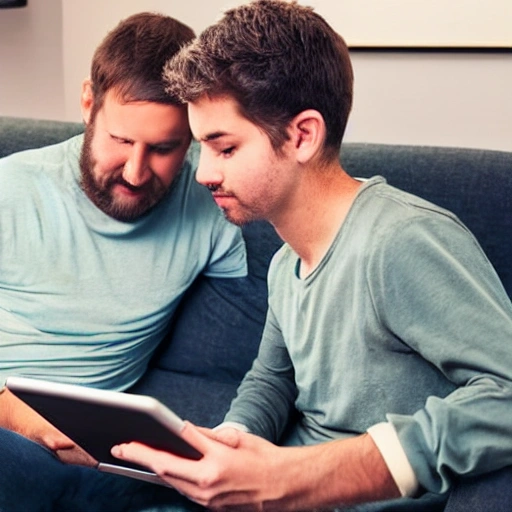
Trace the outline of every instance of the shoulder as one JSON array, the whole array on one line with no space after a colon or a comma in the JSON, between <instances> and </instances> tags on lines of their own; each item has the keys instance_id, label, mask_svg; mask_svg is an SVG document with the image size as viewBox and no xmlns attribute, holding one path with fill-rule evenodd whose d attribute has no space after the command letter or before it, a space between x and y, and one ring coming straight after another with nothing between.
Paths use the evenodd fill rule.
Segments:
<instances>
[{"instance_id":1,"label":"shoulder","mask_svg":"<svg viewBox=\"0 0 512 512\"><path fill-rule=\"evenodd\" d=\"M75 173L78 173L78 162L82 140L70 140L56 145L20 152L0 159L0 199L2 208L12 207L16 211L26 207L31 209L38 208L43 204L50 206L58 197L62 197L63 191L76 181Z\"/></svg>"},{"instance_id":2,"label":"shoulder","mask_svg":"<svg viewBox=\"0 0 512 512\"><path fill-rule=\"evenodd\" d=\"M372 217L380 218L384 215L383 221L393 217L407 221L412 218L429 217L445 218L455 222L460 223L456 216L451 212L420 197L389 185L384 178L377 176L367 181L362 188L355 203L365 210L365 214L375 212Z\"/></svg>"},{"instance_id":3,"label":"shoulder","mask_svg":"<svg viewBox=\"0 0 512 512\"><path fill-rule=\"evenodd\" d=\"M411 242L426 235L446 238L448 233L459 232L462 236L473 238L468 229L455 214L424 199L389 185L383 178L378 177L370 179L362 188L349 215L348 221L360 235L366 233L374 247L384 242L395 247L399 240Z\"/></svg>"},{"instance_id":4,"label":"shoulder","mask_svg":"<svg viewBox=\"0 0 512 512\"><path fill-rule=\"evenodd\" d=\"M16 153L0 159L0 179L22 180L27 177L36 177L51 173L70 164L77 166L82 144L82 136L80 135L54 145L31 149Z\"/></svg>"},{"instance_id":5,"label":"shoulder","mask_svg":"<svg viewBox=\"0 0 512 512\"><path fill-rule=\"evenodd\" d=\"M458 272L466 272L477 267L485 275L491 268L487 258L478 241L468 228L452 213L418 197L386 185L375 191L372 199L359 213L359 226L367 241L362 258L366 263L366 269L369 283L382 283L382 290L400 289L420 283L426 288L440 279L445 283Z\"/></svg>"},{"instance_id":6,"label":"shoulder","mask_svg":"<svg viewBox=\"0 0 512 512\"><path fill-rule=\"evenodd\" d=\"M268 272L268 281L274 283L279 281L292 274L298 262L298 256L289 245L288 243L284 243L275 253L270 262Z\"/></svg>"}]
</instances>

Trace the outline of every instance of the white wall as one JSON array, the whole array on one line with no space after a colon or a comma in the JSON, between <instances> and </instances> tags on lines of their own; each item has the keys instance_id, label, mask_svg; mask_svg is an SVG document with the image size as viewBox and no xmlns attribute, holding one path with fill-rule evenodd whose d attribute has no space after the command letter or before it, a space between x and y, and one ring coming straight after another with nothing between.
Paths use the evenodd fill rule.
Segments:
<instances>
[{"instance_id":1,"label":"white wall","mask_svg":"<svg viewBox=\"0 0 512 512\"><path fill-rule=\"evenodd\" d=\"M0 115L61 119L65 118L64 93L65 85L63 77L61 0L29 0L27 8L0 9Z\"/></svg>"},{"instance_id":2,"label":"white wall","mask_svg":"<svg viewBox=\"0 0 512 512\"><path fill-rule=\"evenodd\" d=\"M512 150L512 53L420 53L352 52L356 80L354 109L345 140L356 141L475 147ZM137 11L150 10L165 12L188 24L198 32L216 19L224 8L243 2L236 0L188 0L184 2L163 0L28 0L28 8L0 11L0 115L14 115L54 119L80 120L78 101L81 81L88 73L89 63L94 49L103 36L122 18ZM339 0L315 0L316 9L337 29L339 20L336 14ZM510 0L493 0L504 3Z\"/></svg>"},{"instance_id":3,"label":"white wall","mask_svg":"<svg viewBox=\"0 0 512 512\"><path fill-rule=\"evenodd\" d=\"M77 118L79 114L78 103L78 93L82 81L88 74L90 61L95 48L104 35L122 19L136 12L143 11L155 11L169 14L190 26L198 33L217 18L224 7L236 4L236 1L222 0L188 0L182 1L154 0L90 0L62 0L63 30L63 38L66 43L64 47L64 69L66 89L65 108L69 119Z\"/></svg>"},{"instance_id":4,"label":"white wall","mask_svg":"<svg viewBox=\"0 0 512 512\"><path fill-rule=\"evenodd\" d=\"M512 150L512 54L410 54L356 53L353 58L355 73L355 91L354 108L348 130L346 140L454 146Z\"/></svg>"}]
</instances>

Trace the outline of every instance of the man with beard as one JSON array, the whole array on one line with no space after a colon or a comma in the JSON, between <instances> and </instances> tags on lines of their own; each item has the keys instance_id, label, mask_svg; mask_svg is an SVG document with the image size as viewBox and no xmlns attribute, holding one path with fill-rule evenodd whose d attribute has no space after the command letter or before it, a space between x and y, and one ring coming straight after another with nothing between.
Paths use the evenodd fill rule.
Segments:
<instances>
[{"instance_id":1,"label":"man with beard","mask_svg":"<svg viewBox=\"0 0 512 512\"><path fill-rule=\"evenodd\" d=\"M226 221L206 188L195 181L192 151L187 158L191 138L186 107L167 93L161 75L164 62L195 36L191 29L170 17L142 12L123 21L106 37L94 54L90 78L84 82L80 99L86 134L49 147L19 153L0 160L0 390L6 376L20 375L115 390L126 390L141 377L183 293L200 273L217 277L238 277L246 274L245 250L240 230ZM132 510L175 498L172 490L62 462L94 463L75 445L4 388L0 395L0 509L4 512L26 510Z\"/></svg>"}]
</instances>

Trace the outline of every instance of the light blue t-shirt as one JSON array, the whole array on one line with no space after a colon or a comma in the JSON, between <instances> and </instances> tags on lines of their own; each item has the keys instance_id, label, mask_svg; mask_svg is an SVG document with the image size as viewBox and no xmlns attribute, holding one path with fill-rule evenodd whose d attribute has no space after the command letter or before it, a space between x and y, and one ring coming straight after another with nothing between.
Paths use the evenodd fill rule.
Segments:
<instances>
[{"instance_id":1,"label":"light blue t-shirt","mask_svg":"<svg viewBox=\"0 0 512 512\"><path fill-rule=\"evenodd\" d=\"M0 380L13 374L117 390L125 390L141 377L154 350L164 335L169 321L182 295L200 272L213 277L238 277L246 274L245 248L240 230L227 221L212 199L209 191L195 181L194 150L190 152L172 192L146 216L134 222L121 222L110 217L95 207L79 187L79 158L83 137L77 136L63 143L41 149L19 153L0 160Z\"/></svg>"}]
</instances>

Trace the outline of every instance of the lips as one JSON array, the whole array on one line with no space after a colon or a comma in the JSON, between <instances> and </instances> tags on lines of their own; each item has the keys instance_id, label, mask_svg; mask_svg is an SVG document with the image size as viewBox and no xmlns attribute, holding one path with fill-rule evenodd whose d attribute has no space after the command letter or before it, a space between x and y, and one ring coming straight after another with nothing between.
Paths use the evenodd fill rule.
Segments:
<instances>
[{"instance_id":1,"label":"lips","mask_svg":"<svg viewBox=\"0 0 512 512\"><path fill-rule=\"evenodd\" d=\"M218 193L213 193L212 195L217 205L222 208L226 207L229 202L235 199L235 196L231 194L221 193L216 192Z\"/></svg>"},{"instance_id":2,"label":"lips","mask_svg":"<svg viewBox=\"0 0 512 512\"><path fill-rule=\"evenodd\" d=\"M141 187L136 187L128 186L125 184L121 183L117 183L113 188L118 191L118 193L125 195L123 196L132 197L140 197L144 195L145 195L145 189Z\"/></svg>"}]
</instances>

